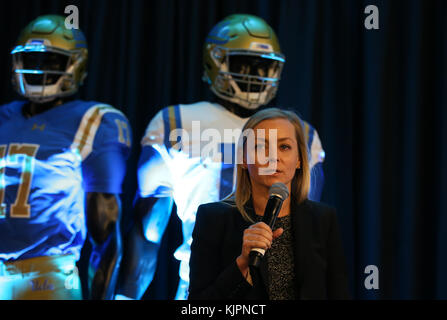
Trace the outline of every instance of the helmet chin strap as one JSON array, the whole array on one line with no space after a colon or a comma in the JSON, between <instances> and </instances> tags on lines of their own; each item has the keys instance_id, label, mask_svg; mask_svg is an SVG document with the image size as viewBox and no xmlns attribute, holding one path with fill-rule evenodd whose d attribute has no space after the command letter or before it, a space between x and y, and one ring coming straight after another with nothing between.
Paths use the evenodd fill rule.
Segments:
<instances>
[{"instance_id":1,"label":"helmet chin strap","mask_svg":"<svg viewBox=\"0 0 447 320\"><path fill-rule=\"evenodd\" d=\"M262 108L263 107L259 107L255 109L249 109L237 104L217 96L215 96L216 98L217 103L221 105L228 110L241 118L246 118L250 117Z\"/></svg>"}]
</instances>

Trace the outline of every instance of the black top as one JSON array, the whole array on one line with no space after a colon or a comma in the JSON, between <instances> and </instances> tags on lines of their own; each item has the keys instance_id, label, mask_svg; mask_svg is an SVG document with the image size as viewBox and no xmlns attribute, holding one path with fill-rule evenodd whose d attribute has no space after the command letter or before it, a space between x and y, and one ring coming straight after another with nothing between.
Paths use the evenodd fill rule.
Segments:
<instances>
[{"instance_id":1,"label":"black top","mask_svg":"<svg viewBox=\"0 0 447 320\"><path fill-rule=\"evenodd\" d=\"M277 217L273 230L282 227L284 230L283 234L272 242L271 249L267 250L266 255L269 278L268 296L270 300L294 300L297 298L295 273L294 270L295 266L294 257L293 238L291 216L290 215L282 217Z\"/></svg>"},{"instance_id":2,"label":"black top","mask_svg":"<svg viewBox=\"0 0 447 320\"><path fill-rule=\"evenodd\" d=\"M273 273L271 265L269 272L268 258L263 260L260 266L259 281L254 281L256 285L252 287L245 279L239 270L235 260L241 253L243 231L253 223L245 221L233 203L223 202L218 202L201 205L198 209L191 248L189 299L269 299L269 293L273 299L276 294L270 288L270 282L282 283ZM321 203L306 200L301 205L292 205L290 218L291 222L294 278L293 284L294 290L285 289L279 291L295 292L297 299L345 299L350 298L344 257L335 210ZM250 205L245 208L249 214L253 215L254 211Z\"/></svg>"}]
</instances>

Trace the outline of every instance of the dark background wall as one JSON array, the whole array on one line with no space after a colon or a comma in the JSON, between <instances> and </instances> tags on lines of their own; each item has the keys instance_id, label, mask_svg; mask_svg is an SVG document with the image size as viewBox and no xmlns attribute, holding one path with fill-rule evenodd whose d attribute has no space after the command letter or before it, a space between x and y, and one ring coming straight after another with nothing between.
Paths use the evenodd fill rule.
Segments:
<instances>
[{"instance_id":1,"label":"dark background wall","mask_svg":"<svg viewBox=\"0 0 447 320\"><path fill-rule=\"evenodd\" d=\"M80 10L80 29L85 33L89 43L89 75L81 93L82 98L109 103L125 112L133 126L134 144L124 188L123 205L126 219L132 214L131 206L136 187L136 165L140 149L139 142L149 121L161 107L176 103L189 103L212 98L209 90L202 82L201 52L206 33L220 20L231 13L251 13L264 18L276 31L287 60L279 92L273 105L294 109L317 129L326 152L325 172L326 182L322 200L337 208L349 270L353 297L363 299L422 299L447 298L447 167L446 35L447 1L425 1L338 1L292 0L270 1L202 0L112 1L108 0L78 1L15 0L1 2L0 10L0 104L16 98L10 85L10 51L21 29L38 15L50 13L63 14L66 5L75 4ZM146 294L146 299L170 299L174 296L177 282L176 263L171 254L181 242L180 222L174 213L164 238L156 278ZM379 30L366 30L364 26L364 8L371 3L379 8ZM376 265L381 273L379 290L366 290L364 284L366 265Z\"/></svg>"}]
</instances>

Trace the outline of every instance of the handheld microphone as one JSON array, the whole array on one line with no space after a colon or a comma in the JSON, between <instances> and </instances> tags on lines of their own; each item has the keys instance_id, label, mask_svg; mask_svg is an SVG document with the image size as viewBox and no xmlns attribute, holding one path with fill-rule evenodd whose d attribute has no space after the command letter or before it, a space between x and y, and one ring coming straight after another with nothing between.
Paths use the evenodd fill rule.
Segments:
<instances>
[{"instance_id":1,"label":"handheld microphone","mask_svg":"<svg viewBox=\"0 0 447 320\"><path fill-rule=\"evenodd\" d=\"M273 230L274 225L277 217L281 209L283 201L287 199L289 195L289 191L285 184L281 183L275 183L270 187L269 192L269 197L264 213L262 220L265 223ZM253 248L249 255L249 266L259 267L261 261L265 253L265 250L260 248Z\"/></svg>"}]
</instances>

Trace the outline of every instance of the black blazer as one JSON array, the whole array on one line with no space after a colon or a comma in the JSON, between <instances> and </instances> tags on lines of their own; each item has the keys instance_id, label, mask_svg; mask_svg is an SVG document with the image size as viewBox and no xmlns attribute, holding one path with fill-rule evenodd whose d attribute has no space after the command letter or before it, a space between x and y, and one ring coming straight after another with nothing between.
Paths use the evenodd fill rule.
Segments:
<instances>
[{"instance_id":1,"label":"black blazer","mask_svg":"<svg viewBox=\"0 0 447 320\"><path fill-rule=\"evenodd\" d=\"M253 287L245 280L236 263L236 258L241 254L243 231L252 224L243 219L240 213L233 203L227 202L217 202L202 205L198 208L191 249L189 299L269 299L266 292L268 273L265 258L260 267L260 281L263 285ZM301 299L350 299L344 255L335 210L321 203L306 200L301 205L292 205L291 211L293 228L296 281L297 285L296 291ZM254 214L253 208L249 205L245 208L249 214Z\"/></svg>"}]
</instances>

